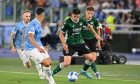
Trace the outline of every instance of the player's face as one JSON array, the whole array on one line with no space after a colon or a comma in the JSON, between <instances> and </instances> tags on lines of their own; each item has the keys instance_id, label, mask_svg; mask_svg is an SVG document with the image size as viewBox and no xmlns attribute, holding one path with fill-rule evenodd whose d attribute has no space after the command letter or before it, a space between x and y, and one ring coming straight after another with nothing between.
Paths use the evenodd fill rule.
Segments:
<instances>
[{"instance_id":1,"label":"player's face","mask_svg":"<svg viewBox=\"0 0 140 84\"><path fill-rule=\"evenodd\" d=\"M86 11L86 19L90 20L92 17L94 13L94 11Z\"/></svg>"},{"instance_id":2,"label":"player's face","mask_svg":"<svg viewBox=\"0 0 140 84\"><path fill-rule=\"evenodd\" d=\"M42 19L46 18L45 17L45 13L42 14Z\"/></svg>"},{"instance_id":3,"label":"player's face","mask_svg":"<svg viewBox=\"0 0 140 84\"><path fill-rule=\"evenodd\" d=\"M72 19L75 23L76 22L79 20L80 14L77 15L73 14L72 15Z\"/></svg>"},{"instance_id":4,"label":"player's face","mask_svg":"<svg viewBox=\"0 0 140 84\"><path fill-rule=\"evenodd\" d=\"M24 22L28 23L30 20L31 16L29 12L27 12L23 14L23 18Z\"/></svg>"}]
</instances>

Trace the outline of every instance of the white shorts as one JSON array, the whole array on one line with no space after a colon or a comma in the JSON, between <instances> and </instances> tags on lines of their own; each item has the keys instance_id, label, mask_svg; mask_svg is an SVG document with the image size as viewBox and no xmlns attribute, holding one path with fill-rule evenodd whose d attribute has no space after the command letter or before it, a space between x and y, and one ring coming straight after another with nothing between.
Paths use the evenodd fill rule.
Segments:
<instances>
[{"instance_id":1,"label":"white shorts","mask_svg":"<svg viewBox=\"0 0 140 84\"><path fill-rule=\"evenodd\" d=\"M18 53L20 58L22 59L23 63L24 67L25 65L25 63L29 61L29 57L25 54L25 52L20 49L16 49Z\"/></svg>"},{"instance_id":2,"label":"white shorts","mask_svg":"<svg viewBox=\"0 0 140 84\"><path fill-rule=\"evenodd\" d=\"M47 52L44 48L43 45L41 48L45 50L45 53L40 53L37 48L32 49L34 50L24 51L26 55L30 57L30 59L31 59L36 63L34 64L38 64L42 62L44 58L48 58L49 56Z\"/></svg>"}]
</instances>

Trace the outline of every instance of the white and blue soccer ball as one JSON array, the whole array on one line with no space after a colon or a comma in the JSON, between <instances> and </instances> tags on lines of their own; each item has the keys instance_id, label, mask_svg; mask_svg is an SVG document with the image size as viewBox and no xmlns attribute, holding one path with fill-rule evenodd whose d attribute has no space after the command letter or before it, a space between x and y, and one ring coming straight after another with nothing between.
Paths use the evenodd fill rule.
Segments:
<instances>
[{"instance_id":1,"label":"white and blue soccer ball","mask_svg":"<svg viewBox=\"0 0 140 84\"><path fill-rule=\"evenodd\" d=\"M78 80L78 74L75 72L73 71L69 73L68 76L68 80L72 82L74 82Z\"/></svg>"}]
</instances>

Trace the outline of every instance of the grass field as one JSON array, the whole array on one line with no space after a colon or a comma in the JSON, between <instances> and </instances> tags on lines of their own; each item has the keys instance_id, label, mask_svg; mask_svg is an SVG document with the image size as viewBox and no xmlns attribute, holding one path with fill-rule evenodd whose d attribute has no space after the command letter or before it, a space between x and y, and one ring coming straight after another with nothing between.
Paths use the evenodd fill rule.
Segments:
<instances>
[{"instance_id":1,"label":"grass field","mask_svg":"<svg viewBox=\"0 0 140 84\"><path fill-rule=\"evenodd\" d=\"M100 72L101 78L102 79L95 79L95 76L91 68L87 71L93 75L93 79L89 79L82 75L79 75L79 77L78 81L74 82L69 82L67 78L68 73L71 71L76 71L78 74L83 65L72 65L66 68L55 76L54 77L55 80L57 84L140 84L140 66L138 65L97 65L98 71ZM39 79L39 77L37 71L33 62L31 68L28 69L26 68L22 65L22 61L19 59L1 58L0 59L0 84L47 84L45 80L43 80ZM53 69L57 66L58 62L59 61L53 61L52 68Z\"/></svg>"}]
</instances>

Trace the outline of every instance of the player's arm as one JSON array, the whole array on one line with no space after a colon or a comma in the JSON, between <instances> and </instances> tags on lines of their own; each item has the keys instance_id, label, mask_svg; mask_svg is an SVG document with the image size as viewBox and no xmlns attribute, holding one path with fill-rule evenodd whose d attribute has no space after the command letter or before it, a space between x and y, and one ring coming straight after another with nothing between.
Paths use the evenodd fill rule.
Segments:
<instances>
[{"instance_id":1,"label":"player's arm","mask_svg":"<svg viewBox=\"0 0 140 84\"><path fill-rule=\"evenodd\" d=\"M15 53L16 49L14 45L13 38L15 35L15 33L13 32L11 32L9 39L10 40L11 50L12 53Z\"/></svg>"},{"instance_id":2,"label":"player's arm","mask_svg":"<svg viewBox=\"0 0 140 84\"><path fill-rule=\"evenodd\" d=\"M101 47L100 40L98 40L97 43L98 49L102 50L101 49ZM97 27L97 33L99 37L100 35L100 27Z\"/></svg>"},{"instance_id":3,"label":"player's arm","mask_svg":"<svg viewBox=\"0 0 140 84\"><path fill-rule=\"evenodd\" d=\"M23 50L24 42L24 34L26 30L27 29L24 29L22 35L22 41L21 50Z\"/></svg>"},{"instance_id":4,"label":"player's arm","mask_svg":"<svg viewBox=\"0 0 140 84\"><path fill-rule=\"evenodd\" d=\"M34 33L28 33L29 39L30 42L38 49L40 53L45 53L44 49L40 48L40 47L36 42L34 38Z\"/></svg>"},{"instance_id":5,"label":"player's arm","mask_svg":"<svg viewBox=\"0 0 140 84\"><path fill-rule=\"evenodd\" d=\"M13 38L16 34L18 30L18 28L19 28L17 24L16 24L9 37L11 48L11 52L14 53L15 53L16 49L14 45L14 41Z\"/></svg>"},{"instance_id":6,"label":"player's arm","mask_svg":"<svg viewBox=\"0 0 140 84\"><path fill-rule=\"evenodd\" d=\"M93 28L90 24L88 24L88 28L95 36L97 40L103 40L100 36L99 37Z\"/></svg>"},{"instance_id":7,"label":"player's arm","mask_svg":"<svg viewBox=\"0 0 140 84\"><path fill-rule=\"evenodd\" d=\"M68 51L68 46L65 41L64 35L65 34L61 31L60 30L59 37L62 43L63 47L65 51Z\"/></svg>"}]
</instances>

